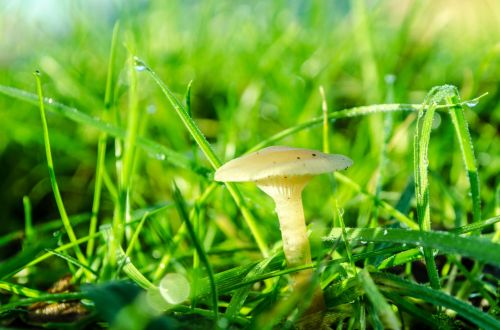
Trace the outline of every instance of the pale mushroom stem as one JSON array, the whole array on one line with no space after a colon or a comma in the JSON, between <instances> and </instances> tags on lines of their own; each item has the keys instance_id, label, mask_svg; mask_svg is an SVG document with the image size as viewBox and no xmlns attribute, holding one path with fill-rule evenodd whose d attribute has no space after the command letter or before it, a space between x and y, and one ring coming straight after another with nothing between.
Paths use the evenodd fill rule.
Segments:
<instances>
[{"instance_id":1,"label":"pale mushroom stem","mask_svg":"<svg viewBox=\"0 0 500 330\"><path fill-rule=\"evenodd\" d=\"M284 254L289 267L294 267L312 263L311 252L308 239L303 207L302 202L302 190L312 177L310 176L298 176L290 178L285 177L262 181L257 183L262 190L272 197L275 203L275 209L279 219L282 236ZM292 278L294 282L293 287L308 290L313 273L313 269L306 269L292 274ZM312 302L307 312L319 311L324 309L324 300L321 288L315 288L313 294Z\"/></svg>"},{"instance_id":2,"label":"pale mushroom stem","mask_svg":"<svg viewBox=\"0 0 500 330\"><path fill-rule=\"evenodd\" d=\"M311 263L311 255L309 243L307 235L307 230L305 222L301 195L301 191L295 191L292 196L275 196L276 209L275 209L279 219L282 236L284 253L289 267L293 267Z\"/></svg>"}]
</instances>

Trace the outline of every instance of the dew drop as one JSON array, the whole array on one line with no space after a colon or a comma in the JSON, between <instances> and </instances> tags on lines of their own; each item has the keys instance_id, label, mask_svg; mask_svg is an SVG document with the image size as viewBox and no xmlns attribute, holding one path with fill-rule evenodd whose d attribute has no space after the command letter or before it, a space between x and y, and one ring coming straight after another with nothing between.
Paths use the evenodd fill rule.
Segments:
<instances>
[{"instance_id":1,"label":"dew drop","mask_svg":"<svg viewBox=\"0 0 500 330\"><path fill-rule=\"evenodd\" d=\"M51 98L50 98L46 101L50 104L51 104L55 101Z\"/></svg>"},{"instance_id":2,"label":"dew drop","mask_svg":"<svg viewBox=\"0 0 500 330\"><path fill-rule=\"evenodd\" d=\"M143 71L147 69L147 67L145 63L139 58L138 57L134 57L135 67L136 70L139 71Z\"/></svg>"},{"instance_id":3,"label":"dew drop","mask_svg":"<svg viewBox=\"0 0 500 330\"><path fill-rule=\"evenodd\" d=\"M166 159L166 155L161 153L159 153L155 155L155 158L159 160L164 160Z\"/></svg>"},{"instance_id":4,"label":"dew drop","mask_svg":"<svg viewBox=\"0 0 500 330\"><path fill-rule=\"evenodd\" d=\"M383 233L383 234L385 237L388 233L387 229L385 229Z\"/></svg>"},{"instance_id":5,"label":"dew drop","mask_svg":"<svg viewBox=\"0 0 500 330\"><path fill-rule=\"evenodd\" d=\"M479 102L478 100L472 100L467 102L466 101L466 105L471 108L477 106Z\"/></svg>"}]
</instances>

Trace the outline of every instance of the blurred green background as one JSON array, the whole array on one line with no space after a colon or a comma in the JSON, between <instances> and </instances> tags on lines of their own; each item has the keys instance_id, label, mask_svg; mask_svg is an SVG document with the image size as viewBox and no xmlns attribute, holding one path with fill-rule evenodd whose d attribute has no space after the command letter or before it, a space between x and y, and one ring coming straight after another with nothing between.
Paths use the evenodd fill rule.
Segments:
<instances>
[{"instance_id":1,"label":"blurred green background","mask_svg":"<svg viewBox=\"0 0 500 330\"><path fill-rule=\"evenodd\" d=\"M451 84L458 86L463 100L488 92L481 102L466 113L474 143L479 167L484 218L494 215L500 166L498 129L500 117L500 0L381 1L270 1L266 0L174 1L19 1L3 0L0 4L0 84L35 92L34 69L43 72L44 95L96 117L101 117L112 29L116 21L120 21L116 96L118 109L125 115L127 110L126 47L133 47L137 55L146 61L182 99L189 81L194 81L191 101L193 115L221 158L227 160L239 155L260 141L288 127L321 115L321 98L317 88L324 87L330 111L375 103L421 103L429 89L436 85ZM0 94L0 235L23 227L22 196L27 195L32 200L34 224L58 217L46 167L38 108ZM69 214L87 213L91 209L98 131L50 113L48 118L56 172ZM468 186L458 146L449 117L442 114L436 118L430 148L433 224L437 228L447 228L464 222L471 208L464 200ZM383 117L377 115L336 121L332 125L332 152L348 155L356 163L347 175L370 191L376 177L383 136ZM196 148L156 85L145 75L139 75L142 134L177 151L199 158L202 165L208 165ZM134 186L134 207L149 205L169 199L171 179L175 177L188 198L199 195L199 178L191 172L177 169L155 156L142 153L139 158ZM412 174L412 146L415 114L399 113L395 115L383 181L383 198L395 204ZM287 138L279 144L322 149L321 126ZM318 215L330 206L316 194L321 192L320 181L314 181L305 193L306 212ZM362 213L347 193L338 197L352 215L346 221L363 223ZM112 215L113 201L105 191L102 208L104 217ZM271 201L259 194L256 209L272 210ZM108 146L108 168L113 177L112 142ZM245 196L257 190L252 186L243 186ZM269 233L273 240L279 240L279 233Z\"/></svg>"}]
</instances>

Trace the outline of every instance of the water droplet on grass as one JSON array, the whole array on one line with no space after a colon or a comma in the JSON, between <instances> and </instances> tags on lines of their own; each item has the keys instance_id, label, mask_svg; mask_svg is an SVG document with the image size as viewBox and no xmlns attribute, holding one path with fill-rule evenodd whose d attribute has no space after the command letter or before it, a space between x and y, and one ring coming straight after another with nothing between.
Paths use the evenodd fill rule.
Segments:
<instances>
[{"instance_id":1,"label":"water droplet on grass","mask_svg":"<svg viewBox=\"0 0 500 330\"><path fill-rule=\"evenodd\" d=\"M134 57L135 70L136 69L138 71L143 71L147 69L147 67L145 63L139 58L138 57Z\"/></svg>"},{"instance_id":2,"label":"water droplet on grass","mask_svg":"<svg viewBox=\"0 0 500 330\"><path fill-rule=\"evenodd\" d=\"M169 273L162 279L159 285L159 289L162 296L168 303L174 304L178 304L183 302L188 299L190 292L190 285L186 278L182 275L178 273Z\"/></svg>"},{"instance_id":3,"label":"water droplet on grass","mask_svg":"<svg viewBox=\"0 0 500 330\"><path fill-rule=\"evenodd\" d=\"M472 108L473 107L477 106L479 102L478 100L473 100L466 102L466 104L467 106Z\"/></svg>"},{"instance_id":4,"label":"water droplet on grass","mask_svg":"<svg viewBox=\"0 0 500 330\"><path fill-rule=\"evenodd\" d=\"M388 230L386 228L383 233L384 236L388 234Z\"/></svg>"},{"instance_id":5,"label":"water droplet on grass","mask_svg":"<svg viewBox=\"0 0 500 330\"><path fill-rule=\"evenodd\" d=\"M155 155L155 158L159 160L164 160L166 159L166 155L161 153L159 153Z\"/></svg>"},{"instance_id":6,"label":"water droplet on grass","mask_svg":"<svg viewBox=\"0 0 500 330\"><path fill-rule=\"evenodd\" d=\"M50 98L46 101L50 104L51 104L55 101L51 98Z\"/></svg>"}]
</instances>

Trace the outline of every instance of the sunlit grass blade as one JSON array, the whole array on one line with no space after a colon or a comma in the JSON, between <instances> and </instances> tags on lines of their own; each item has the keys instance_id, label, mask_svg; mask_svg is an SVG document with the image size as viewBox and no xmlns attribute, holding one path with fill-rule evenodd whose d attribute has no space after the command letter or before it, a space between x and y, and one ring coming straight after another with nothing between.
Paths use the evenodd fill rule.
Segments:
<instances>
[{"instance_id":1,"label":"sunlit grass blade","mask_svg":"<svg viewBox=\"0 0 500 330\"><path fill-rule=\"evenodd\" d=\"M112 136L123 139L127 136L125 130L97 118L95 118L75 108L67 106L50 98L42 98L47 109L63 116L77 123L95 128ZM136 143L151 156L159 157L176 166L194 171L199 174L206 175L208 171L207 169L191 162L186 156L154 141L143 137L138 137ZM39 100L37 95L16 88L0 85L0 92L13 98L35 105L39 104Z\"/></svg>"},{"instance_id":2,"label":"sunlit grass blade","mask_svg":"<svg viewBox=\"0 0 500 330\"><path fill-rule=\"evenodd\" d=\"M375 283L379 284L382 291L394 292L400 295L408 296L423 300L431 304L448 308L455 311L460 315L479 327L483 329L496 329L500 328L500 322L492 316L463 301L457 299L440 291L432 289L423 285L415 284L411 282L390 274L380 273L370 273Z\"/></svg>"},{"instance_id":3,"label":"sunlit grass blade","mask_svg":"<svg viewBox=\"0 0 500 330\"><path fill-rule=\"evenodd\" d=\"M464 108L460 102L460 98L457 89L454 87L454 93L446 98L446 103L449 105L454 105L449 108L449 112L461 150L462 156L470 186L470 194L472 201L472 209L473 221L476 222L481 220L481 207L480 186L479 177L472 139L469 131L467 122L464 115ZM467 104L476 105L477 101L466 103Z\"/></svg>"},{"instance_id":4,"label":"sunlit grass blade","mask_svg":"<svg viewBox=\"0 0 500 330\"><path fill-rule=\"evenodd\" d=\"M25 219L25 230L26 240L29 241L31 240L34 234L34 232L32 220L32 209L30 200L28 196L24 196L23 199L23 203Z\"/></svg>"},{"instance_id":5,"label":"sunlit grass blade","mask_svg":"<svg viewBox=\"0 0 500 330\"><path fill-rule=\"evenodd\" d=\"M157 84L169 101L186 128L214 169L216 169L221 166L221 162L213 150L198 126L190 116L184 106L175 96L168 87L156 74L151 68L146 65L142 60L135 58L136 64L146 70ZM256 220L245 204L243 199L237 187L232 183L226 182L225 185L239 208L259 248L264 256L269 256L269 251L267 245L264 240L263 236L257 225Z\"/></svg>"},{"instance_id":6,"label":"sunlit grass blade","mask_svg":"<svg viewBox=\"0 0 500 330\"><path fill-rule=\"evenodd\" d=\"M26 287L21 285L7 282L3 281L0 281L0 290L3 290L9 292L13 294L19 295L32 298L38 297L44 294L44 292Z\"/></svg>"},{"instance_id":7,"label":"sunlit grass blade","mask_svg":"<svg viewBox=\"0 0 500 330\"><path fill-rule=\"evenodd\" d=\"M366 269L364 269L358 273L358 278L374 309L377 313L382 321L385 327L389 329L401 329L401 324L399 320L390 306L373 281L369 273Z\"/></svg>"},{"instance_id":8,"label":"sunlit grass blade","mask_svg":"<svg viewBox=\"0 0 500 330\"><path fill-rule=\"evenodd\" d=\"M237 316L249 294L251 289L251 285L238 289L234 294L233 294L225 313L224 316L230 320ZM264 259L255 265L248 273L245 277L248 278L258 275L262 274L266 270L268 265L273 259L272 257Z\"/></svg>"},{"instance_id":9,"label":"sunlit grass blade","mask_svg":"<svg viewBox=\"0 0 500 330\"><path fill-rule=\"evenodd\" d=\"M59 252L58 251L49 249L48 252L80 268L82 268L86 270L96 276L98 275L95 271L88 266L84 264L83 264L78 260L65 253ZM94 236L90 236L88 237L92 237Z\"/></svg>"},{"instance_id":10,"label":"sunlit grass blade","mask_svg":"<svg viewBox=\"0 0 500 330\"><path fill-rule=\"evenodd\" d=\"M101 195L105 163L107 135L106 132L101 132L99 136L97 151L97 157L93 199L92 206L92 214L89 226L89 236L92 236L96 232L98 224L98 215L100 207ZM112 35L110 53L108 67L104 100L104 122L110 109L113 105L113 83L114 69L116 58L116 54L117 40L119 28L119 23L117 22L114 27ZM86 252L88 258L93 254L94 246L94 240L90 239L87 245Z\"/></svg>"},{"instance_id":11,"label":"sunlit grass blade","mask_svg":"<svg viewBox=\"0 0 500 330\"><path fill-rule=\"evenodd\" d=\"M331 120L348 118L368 115L377 113L400 112L417 112L421 110L423 106L420 104L377 104L373 105L363 106L344 109L328 113L327 118ZM316 126L324 122L324 116L320 116L312 119L306 122L287 128L255 145L246 151L249 153L258 150L275 143L285 138L301 131ZM477 102L488 93L486 93L469 101L464 101L460 103L461 105L473 102ZM435 110L443 110L448 109L451 105L438 105Z\"/></svg>"},{"instance_id":12,"label":"sunlit grass blade","mask_svg":"<svg viewBox=\"0 0 500 330\"><path fill-rule=\"evenodd\" d=\"M188 213L185 201L178 188L174 183L173 190L173 197L177 207L179 215L186 225L189 234L202 263L203 263L206 268L209 280L212 299L212 305L215 320L219 319L218 318L218 298L217 287L215 281L213 270L207 255L205 251L196 234L190 219Z\"/></svg>"},{"instance_id":13,"label":"sunlit grass blade","mask_svg":"<svg viewBox=\"0 0 500 330\"><path fill-rule=\"evenodd\" d=\"M437 103L436 94L440 92L439 88L433 88L429 93L423 107L418 113L418 117L416 125L416 131L414 137L414 152L413 156L414 164L415 192L417 207L417 217L420 230L427 231L431 231L430 204L430 192L428 176L428 153L432 124ZM439 276L433 255L433 250L426 247L423 250L428 276L432 287L436 289L441 287Z\"/></svg>"},{"instance_id":14,"label":"sunlit grass blade","mask_svg":"<svg viewBox=\"0 0 500 330\"><path fill-rule=\"evenodd\" d=\"M418 224L411 219L407 216L385 201L378 198L364 189L357 183L348 177L344 175L339 172L334 173L335 178L344 183L356 191L368 197L374 201L379 207L383 209L387 212L398 221L403 224L409 228L414 229L418 229Z\"/></svg>"},{"instance_id":15,"label":"sunlit grass blade","mask_svg":"<svg viewBox=\"0 0 500 330\"><path fill-rule=\"evenodd\" d=\"M121 246L117 245L114 252L117 265L117 268L124 272L130 279L140 286L145 289L154 289L157 287L143 275L131 261L130 257L126 255ZM109 224L100 226L100 232L106 244L111 244L109 243L114 239L110 236L114 235L112 226Z\"/></svg>"},{"instance_id":16,"label":"sunlit grass blade","mask_svg":"<svg viewBox=\"0 0 500 330\"><path fill-rule=\"evenodd\" d=\"M54 302L66 300L78 300L83 299L88 297L84 293L80 292L70 292L68 293L44 294L36 297L19 300L11 303L0 305L0 314L15 310L16 308L24 306L28 306L38 302Z\"/></svg>"},{"instance_id":17,"label":"sunlit grass blade","mask_svg":"<svg viewBox=\"0 0 500 330\"><path fill-rule=\"evenodd\" d=\"M397 253L383 260L377 264L377 269L383 269L400 265L420 259L422 256L420 249L417 248L413 248L408 250ZM498 216L493 218L460 227L454 229L449 232L458 235L480 230L487 227L492 225L500 221L500 216Z\"/></svg>"},{"instance_id":18,"label":"sunlit grass blade","mask_svg":"<svg viewBox=\"0 0 500 330\"><path fill-rule=\"evenodd\" d=\"M433 231L429 232L425 232L417 230L394 229L374 228L346 228L347 235L349 240L372 242L388 242L428 248L437 249L444 253L455 253L460 255L467 256L495 265L500 265L500 255L498 252L500 249L500 244L478 237L464 237L444 232ZM343 234L341 228L333 228L330 236L324 238L324 242L333 242Z\"/></svg>"},{"instance_id":19,"label":"sunlit grass blade","mask_svg":"<svg viewBox=\"0 0 500 330\"><path fill-rule=\"evenodd\" d=\"M44 144L45 146L46 158L50 180L56 204L61 217L62 222L69 239L72 243L76 243L77 239L67 213L60 193L55 174L54 166L52 158L48 128L45 112L43 95L41 81L39 72L38 71L34 73L36 79L38 96L39 98L39 105L42 124ZM88 264L87 260L83 254L79 246L75 244L74 249L75 253L79 261L83 264Z\"/></svg>"}]
</instances>

